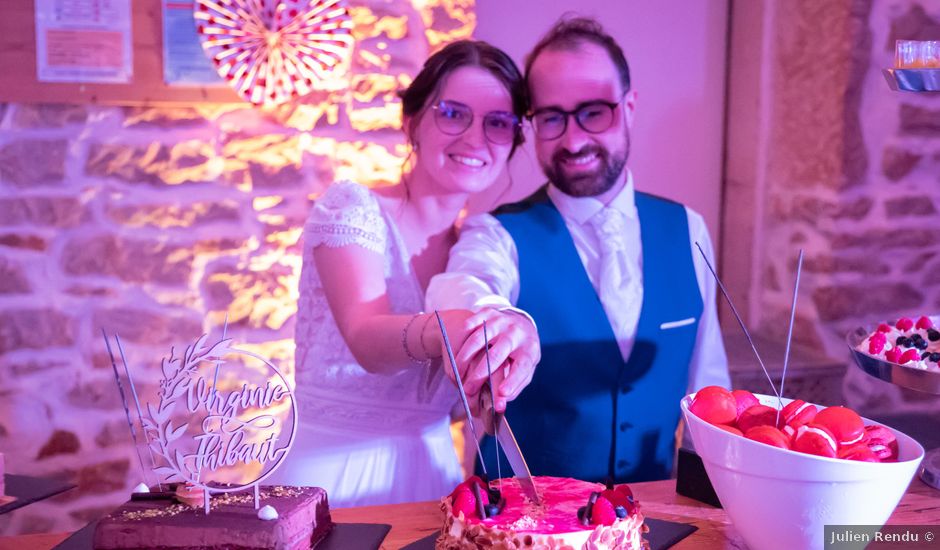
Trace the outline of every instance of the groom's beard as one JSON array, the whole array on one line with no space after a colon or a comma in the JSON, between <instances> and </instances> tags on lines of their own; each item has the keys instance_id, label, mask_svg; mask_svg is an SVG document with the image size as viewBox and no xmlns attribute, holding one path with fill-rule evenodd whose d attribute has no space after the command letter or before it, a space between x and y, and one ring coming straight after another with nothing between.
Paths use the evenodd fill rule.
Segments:
<instances>
[{"instance_id":1,"label":"groom's beard","mask_svg":"<svg viewBox=\"0 0 940 550\"><path fill-rule=\"evenodd\" d=\"M577 197L596 196L602 194L612 188L620 178L624 170L630 150L630 136L627 132L625 145L623 149L612 154L608 150L596 145L588 145L575 153L562 149L556 152L548 164L542 163L541 167L551 183L561 191L570 196ZM590 172L566 175L563 161L581 156L586 154L596 154L600 164L597 169Z\"/></svg>"}]
</instances>

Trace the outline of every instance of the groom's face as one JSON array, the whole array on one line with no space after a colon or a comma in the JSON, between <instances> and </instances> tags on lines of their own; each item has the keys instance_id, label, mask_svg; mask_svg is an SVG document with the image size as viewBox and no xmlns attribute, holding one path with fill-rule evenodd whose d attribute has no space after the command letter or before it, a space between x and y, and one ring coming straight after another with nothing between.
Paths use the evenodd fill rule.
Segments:
<instances>
[{"instance_id":1,"label":"groom's face","mask_svg":"<svg viewBox=\"0 0 940 550\"><path fill-rule=\"evenodd\" d=\"M533 114L552 109L571 112L598 101L617 105L613 109L610 127L601 131L587 131L577 123L574 116L567 116L566 129L560 136L549 139L543 138L536 132L535 147L539 163L552 184L570 196L595 196L604 193L622 179L630 148L630 133L635 105L635 91L624 93L617 69L606 50L596 44L585 42L563 49L542 51L532 64L529 80ZM584 125L590 127L588 120L590 113L585 113Z\"/></svg>"}]
</instances>

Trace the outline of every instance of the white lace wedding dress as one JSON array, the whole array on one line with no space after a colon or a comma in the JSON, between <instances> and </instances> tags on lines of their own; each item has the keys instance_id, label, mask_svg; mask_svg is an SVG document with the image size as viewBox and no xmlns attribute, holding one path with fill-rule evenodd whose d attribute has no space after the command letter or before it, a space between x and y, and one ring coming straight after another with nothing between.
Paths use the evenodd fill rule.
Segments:
<instances>
[{"instance_id":1,"label":"white lace wedding dress","mask_svg":"<svg viewBox=\"0 0 940 550\"><path fill-rule=\"evenodd\" d=\"M449 412L457 400L456 390L436 365L429 370L417 365L394 375L371 374L358 365L339 331L330 310L312 255L315 246L361 246L384 256L384 274L392 314L413 314L423 309L424 294L411 267L404 244L391 217L384 213L377 197L365 186L349 182L333 183L316 202L304 230L303 262L296 334L296 395L301 425L288 458L265 483L320 486L327 490L331 508L440 499L461 481L461 472L449 428Z\"/></svg>"}]
</instances>

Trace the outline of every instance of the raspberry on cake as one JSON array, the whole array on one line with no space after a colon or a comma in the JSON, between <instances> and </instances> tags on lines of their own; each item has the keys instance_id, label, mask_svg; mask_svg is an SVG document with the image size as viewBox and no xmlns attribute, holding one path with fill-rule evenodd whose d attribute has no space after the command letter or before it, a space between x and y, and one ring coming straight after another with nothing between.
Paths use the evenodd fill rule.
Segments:
<instances>
[{"instance_id":1,"label":"raspberry on cake","mask_svg":"<svg viewBox=\"0 0 940 550\"><path fill-rule=\"evenodd\" d=\"M444 525L434 547L438 550L468 550L482 547L515 548L630 550L648 548L641 534L648 532L639 508L628 486L621 485L609 490L599 483L592 483L568 478L546 477L534 477L543 501L538 506L528 499L516 477L489 482L489 490L498 489L502 498L503 507L495 514L482 519L477 512L476 502L469 503L462 488L475 481L473 477L441 500L441 507L445 514ZM483 490L479 494L486 495L489 491Z\"/></svg>"}]
</instances>

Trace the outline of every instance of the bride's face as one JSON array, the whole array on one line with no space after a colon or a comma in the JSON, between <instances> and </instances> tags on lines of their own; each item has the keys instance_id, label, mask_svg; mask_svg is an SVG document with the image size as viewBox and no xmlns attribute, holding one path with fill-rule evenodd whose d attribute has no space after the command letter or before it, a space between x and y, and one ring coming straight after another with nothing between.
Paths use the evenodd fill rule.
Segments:
<instances>
[{"instance_id":1,"label":"bride's face","mask_svg":"<svg viewBox=\"0 0 940 550\"><path fill-rule=\"evenodd\" d=\"M504 168L512 148L512 139L518 122L512 112L511 94L500 81L485 69L469 66L457 69L448 75L440 91L424 109L411 137L415 150L416 163L415 169L431 180L443 192L475 193L484 190L494 183Z\"/></svg>"}]
</instances>

